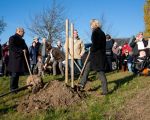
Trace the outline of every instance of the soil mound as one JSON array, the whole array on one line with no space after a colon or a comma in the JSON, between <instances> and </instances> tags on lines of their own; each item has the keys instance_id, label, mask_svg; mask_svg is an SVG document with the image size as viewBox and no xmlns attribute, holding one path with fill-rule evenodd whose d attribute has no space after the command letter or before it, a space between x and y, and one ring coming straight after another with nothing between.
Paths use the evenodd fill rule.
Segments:
<instances>
[{"instance_id":1,"label":"soil mound","mask_svg":"<svg viewBox=\"0 0 150 120\"><path fill-rule=\"evenodd\" d=\"M68 87L63 83L56 80L55 80L46 84L43 89L41 89L38 93L34 94L31 94L27 96L24 96L26 97L22 99L17 108L17 111L22 112L29 112L40 109L56 108L59 107L66 107L75 104L80 101L81 101L81 96L76 92L70 88Z\"/></svg>"}]
</instances>

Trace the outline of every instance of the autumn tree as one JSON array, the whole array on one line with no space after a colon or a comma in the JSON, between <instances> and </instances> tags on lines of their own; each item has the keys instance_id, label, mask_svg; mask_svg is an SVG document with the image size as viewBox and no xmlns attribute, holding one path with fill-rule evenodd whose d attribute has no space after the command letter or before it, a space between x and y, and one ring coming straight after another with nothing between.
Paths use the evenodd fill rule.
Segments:
<instances>
[{"instance_id":1,"label":"autumn tree","mask_svg":"<svg viewBox=\"0 0 150 120\"><path fill-rule=\"evenodd\" d=\"M145 25L145 29L144 36L146 37L150 37L150 0L146 0L146 2L144 6L144 17Z\"/></svg>"},{"instance_id":2,"label":"autumn tree","mask_svg":"<svg viewBox=\"0 0 150 120\"><path fill-rule=\"evenodd\" d=\"M58 40L59 39L61 40L63 37L63 33L65 28L64 24L65 20L65 11L64 7L60 4L56 4L55 0L53 0L53 1L52 5L48 8L43 10L41 14L35 15L32 19L31 18L32 22L29 28L29 29L33 35L36 35L40 37L45 37L49 40L48 41L52 43L53 42Z\"/></svg>"}]
</instances>

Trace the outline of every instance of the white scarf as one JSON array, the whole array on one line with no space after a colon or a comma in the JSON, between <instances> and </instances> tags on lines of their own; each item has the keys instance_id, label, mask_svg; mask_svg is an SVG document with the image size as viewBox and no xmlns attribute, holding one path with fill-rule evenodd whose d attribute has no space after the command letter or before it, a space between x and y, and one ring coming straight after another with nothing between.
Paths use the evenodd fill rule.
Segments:
<instances>
[{"instance_id":1,"label":"white scarf","mask_svg":"<svg viewBox=\"0 0 150 120\"><path fill-rule=\"evenodd\" d=\"M142 40L141 40L137 42L138 47L138 51L139 50L145 49L144 44Z\"/></svg>"}]
</instances>

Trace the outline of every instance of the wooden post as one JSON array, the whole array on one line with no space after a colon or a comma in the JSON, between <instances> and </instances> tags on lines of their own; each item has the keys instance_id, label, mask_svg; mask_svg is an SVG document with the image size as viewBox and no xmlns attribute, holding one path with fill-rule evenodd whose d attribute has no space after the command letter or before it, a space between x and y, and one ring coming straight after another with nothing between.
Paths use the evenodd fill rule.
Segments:
<instances>
[{"instance_id":1,"label":"wooden post","mask_svg":"<svg viewBox=\"0 0 150 120\"><path fill-rule=\"evenodd\" d=\"M72 51L71 56L71 87L74 88L74 26L71 22L71 48L69 49L73 49L70 51Z\"/></svg>"},{"instance_id":2,"label":"wooden post","mask_svg":"<svg viewBox=\"0 0 150 120\"><path fill-rule=\"evenodd\" d=\"M68 54L69 40L69 21L70 20L66 19L66 44L65 48L66 46L65 50L66 48L65 61L65 83L68 84L68 55L70 54Z\"/></svg>"}]
</instances>

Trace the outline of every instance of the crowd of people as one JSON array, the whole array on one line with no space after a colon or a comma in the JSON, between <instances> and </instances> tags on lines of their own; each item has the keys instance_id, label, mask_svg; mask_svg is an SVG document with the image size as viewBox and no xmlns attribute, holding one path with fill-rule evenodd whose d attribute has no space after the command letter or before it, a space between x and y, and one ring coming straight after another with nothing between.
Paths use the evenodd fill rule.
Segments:
<instances>
[{"instance_id":1,"label":"crowd of people","mask_svg":"<svg viewBox=\"0 0 150 120\"><path fill-rule=\"evenodd\" d=\"M143 36L143 32L139 32L138 34L129 41L119 45L118 42L113 39L111 39L111 37L108 33L106 36L106 63L105 70L109 72L115 69L115 70L122 71L127 71L132 72L137 74L138 73L142 73L142 71L145 67L148 70L150 68L149 63L149 59L150 53L149 48L150 50L150 38L146 38L148 39L146 41L144 37ZM112 63L115 62L115 66L114 69ZM148 72L147 74L149 74Z\"/></svg>"},{"instance_id":2,"label":"crowd of people","mask_svg":"<svg viewBox=\"0 0 150 120\"><path fill-rule=\"evenodd\" d=\"M79 90L84 89L86 84L89 73L92 70L97 71L97 72L102 83L102 94L105 95L108 93L107 82L106 75L105 77L105 72L110 72L114 70L127 71L132 72L137 74L142 72L146 67L149 72L150 67L149 62L150 51L149 53L150 45L150 37L147 41L143 37L143 33L139 32L130 42L127 42L122 45L119 45L118 42L111 38L111 35L105 33L101 30L101 26L98 20L92 19L90 24L92 32L91 40L92 44L90 51L90 56L85 67L83 75L79 84ZM30 65L31 73L33 74L37 74L43 77L46 72L51 73L54 75L60 74L64 77L65 63L65 59L66 43L63 45L59 39L56 45L54 48L47 38L43 37L41 43L39 37L34 37L31 46L27 47L27 46L23 37L25 32L23 28L17 28L15 35L11 36L8 42L1 46L1 52L0 59L2 60L2 64L1 75L10 75L10 90L12 91L18 88L19 76L27 72L28 71L27 66L25 59L26 56ZM74 54L75 70L74 68L75 74L79 74L83 66L82 58L85 53L85 46L82 39L80 39L79 35L77 30L74 30ZM68 50L69 52L69 68L71 67L72 45L70 41ZM115 64L115 69L113 66L113 61Z\"/></svg>"}]
</instances>

